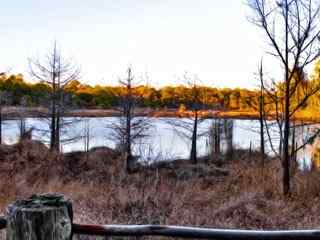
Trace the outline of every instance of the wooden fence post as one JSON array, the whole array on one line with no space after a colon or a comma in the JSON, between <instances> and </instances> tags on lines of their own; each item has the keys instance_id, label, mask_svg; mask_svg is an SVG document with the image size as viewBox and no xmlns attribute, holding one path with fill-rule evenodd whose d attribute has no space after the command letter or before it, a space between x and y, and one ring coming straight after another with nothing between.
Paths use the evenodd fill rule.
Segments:
<instances>
[{"instance_id":1,"label":"wooden fence post","mask_svg":"<svg viewBox=\"0 0 320 240\"><path fill-rule=\"evenodd\" d=\"M28 199L24 200L19 200L9 206L7 210L7 240L70 240L72 237L72 226L73 214L71 201L65 198L61 195L53 194L45 194L41 195L34 195Z\"/></svg>"}]
</instances>

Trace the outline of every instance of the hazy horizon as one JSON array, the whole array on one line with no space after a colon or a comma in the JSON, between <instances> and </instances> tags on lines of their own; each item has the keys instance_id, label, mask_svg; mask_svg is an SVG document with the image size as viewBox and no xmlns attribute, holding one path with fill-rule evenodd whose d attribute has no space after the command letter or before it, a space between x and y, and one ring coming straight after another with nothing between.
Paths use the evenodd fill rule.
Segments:
<instances>
[{"instance_id":1,"label":"hazy horizon","mask_svg":"<svg viewBox=\"0 0 320 240\"><path fill-rule=\"evenodd\" d=\"M14 73L22 73L28 78L28 68L27 59L44 55L52 45L53 41L57 40L61 46L63 55L73 58L81 67L82 76L81 81L88 84L113 85L117 83L117 79L124 74L127 66L132 65L134 72L137 77L148 75L149 83L154 86L175 85L182 83L181 79L184 72L197 75L203 84L216 87L243 88L252 88L259 85L254 76L259 62L264 53L264 41L259 32L247 19L249 13L244 1L235 0L223 1L212 1L208 0L192 1L173 0L169 1L143 0L129 1L130 0L106 1L91 0L93 1L57 0L54 5L46 1L31 0L27 3L14 0L2 3L2 14L0 18L2 33L0 42L2 47L0 63L1 71L9 69Z\"/></svg>"}]
</instances>

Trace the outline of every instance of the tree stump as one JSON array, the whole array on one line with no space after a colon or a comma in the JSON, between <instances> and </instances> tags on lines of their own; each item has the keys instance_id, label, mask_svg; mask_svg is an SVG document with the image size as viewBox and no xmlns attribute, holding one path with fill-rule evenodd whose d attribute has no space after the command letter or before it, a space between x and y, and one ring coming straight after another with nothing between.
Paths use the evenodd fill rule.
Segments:
<instances>
[{"instance_id":1,"label":"tree stump","mask_svg":"<svg viewBox=\"0 0 320 240\"><path fill-rule=\"evenodd\" d=\"M73 220L72 203L61 195L53 194L44 194L42 195L34 195L25 200L19 200L9 206L7 210L7 240L70 240L72 237L72 218Z\"/></svg>"}]
</instances>

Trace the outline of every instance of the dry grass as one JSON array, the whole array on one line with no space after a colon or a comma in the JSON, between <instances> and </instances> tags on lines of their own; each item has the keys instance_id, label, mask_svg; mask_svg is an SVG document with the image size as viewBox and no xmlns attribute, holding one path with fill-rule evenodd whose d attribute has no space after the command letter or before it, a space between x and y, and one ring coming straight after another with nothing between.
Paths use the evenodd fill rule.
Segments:
<instances>
[{"instance_id":1,"label":"dry grass","mask_svg":"<svg viewBox=\"0 0 320 240\"><path fill-rule=\"evenodd\" d=\"M213 171L216 167L212 165L205 167L201 165L200 169L208 168L212 170L197 174L192 174L187 178L182 178L177 173L183 168L186 172L191 167L182 165L177 168L167 169L150 170L126 176L121 170L121 162L116 153L109 149L96 149L90 155L89 162L85 161L84 155L80 153L75 157L70 155L64 158L52 154L40 143L25 142L14 146L0 146L0 176L2 180L0 184L0 211L4 213L6 206L18 198L26 197L34 193L47 192L57 192L65 194L73 200L76 222L83 223L122 224L165 224L203 226L222 228L269 229L316 228L320 225L318 214L320 210L319 198L320 194L320 173L316 170L309 172L297 172L293 179L293 194L289 197L282 197L280 188L281 174L280 164L276 161L268 161L263 169L259 166L256 155L248 162L246 153L242 152L236 153L237 160L228 161L224 167L229 172L228 176L218 175Z\"/></svg>"}]
</instances>

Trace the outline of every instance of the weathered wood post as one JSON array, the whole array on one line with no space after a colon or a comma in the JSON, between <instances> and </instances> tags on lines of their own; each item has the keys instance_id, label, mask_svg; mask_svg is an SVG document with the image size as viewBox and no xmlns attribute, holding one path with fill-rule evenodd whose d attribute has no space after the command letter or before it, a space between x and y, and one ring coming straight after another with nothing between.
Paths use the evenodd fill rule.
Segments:
<instances>
[{"instance_id":1,"label":"weathered wood post","mask_svg":"<svg viewBox=\"0 0 320 240\"><path fill-rule=\"evenodd\" d=\"M71 201L58 194L43 194L41 195L34 195L25 200L19 200L9 206L7 210L7 240L70 240L72 237L72 224L73 214Z\"/></svg>"}]
</instances>

